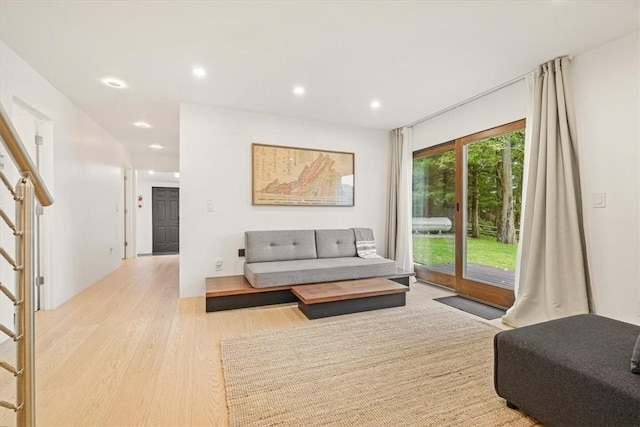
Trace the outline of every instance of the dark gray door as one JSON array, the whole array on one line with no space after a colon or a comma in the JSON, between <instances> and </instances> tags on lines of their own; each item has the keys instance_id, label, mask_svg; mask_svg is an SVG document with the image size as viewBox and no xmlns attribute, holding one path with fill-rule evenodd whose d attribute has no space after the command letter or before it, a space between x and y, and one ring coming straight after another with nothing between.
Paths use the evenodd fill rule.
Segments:
<instances>
[{"instance_id":1,"label":"dark gray door","mask_svg":"<svg viewBox=\"0 0 640 427\"><path fill-rule=\"evenodd\" d=\"M152 187L152 215L153 237L153 253L179 253L179 188Z\"/></svg>"}]
</instances>

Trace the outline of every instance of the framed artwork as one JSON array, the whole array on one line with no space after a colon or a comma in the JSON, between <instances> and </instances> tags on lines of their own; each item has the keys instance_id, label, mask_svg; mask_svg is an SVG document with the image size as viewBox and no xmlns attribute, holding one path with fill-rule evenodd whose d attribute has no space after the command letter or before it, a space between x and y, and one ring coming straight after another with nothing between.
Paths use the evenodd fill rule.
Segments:
<instances>
[{"instance_id":1,"label":"framed artwork","mask_svg":"<svg viewBox=\"0 0 640 427\"><path fill-rule=\"evenodd\" d=\"M354 206L354 153L341 152L260 144L254 143L252 147L252 205L319 206Z\"/></svg>"}]
</instances>

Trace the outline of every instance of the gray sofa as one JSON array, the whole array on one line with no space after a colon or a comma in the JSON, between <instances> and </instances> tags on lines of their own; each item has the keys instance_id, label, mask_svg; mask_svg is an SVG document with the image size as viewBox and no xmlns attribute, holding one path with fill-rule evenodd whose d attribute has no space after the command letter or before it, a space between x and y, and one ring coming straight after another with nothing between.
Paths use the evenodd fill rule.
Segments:
<instances>
[{"instance_id":1,"label":"gray sofa","mask_svg":"<svg viewBox=\"0 0 640 427\"><path fill-rule=\"evenodd\" d=\"M640 327L600 316L588 314L569 317L498 333L494 338L495 354L494 382L497 394L505 399L509 407L521 409L547 426L640 426L640 376L630 373L630 361L635 342L640 332Z\"/></svg>"},{"instance_id":2,"label":"gray sofa","mask_svg":"<svg viewBox=\"0 0 640 427\"><path fill-rule=\"evenodd\" d=\"M356 279L394 275L397 271L397 262L383 258L359 258L356 253L355 234L353 229L335 229L333 230L291 230L249 231L245 232L245 257L244 274L248 282L255 288L265 288L270 287Z\"/></svg>"}]
</instances>

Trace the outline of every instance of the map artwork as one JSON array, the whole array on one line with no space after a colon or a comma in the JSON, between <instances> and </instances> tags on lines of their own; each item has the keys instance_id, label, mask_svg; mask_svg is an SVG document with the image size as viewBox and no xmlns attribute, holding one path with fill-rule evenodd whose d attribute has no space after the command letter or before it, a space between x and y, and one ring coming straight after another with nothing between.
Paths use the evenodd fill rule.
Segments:
<instances>
[{"instance_id":1,"label":"map artwork","mask_svg":"<svg viewBox=\"0 0 640 427\"><path fill-rule=\"evenodd\" d=\"M253 205L332 206L354 206L354 153L349 153L257 144L252 144L253 156Z\"/></svg>"}]
</instances>

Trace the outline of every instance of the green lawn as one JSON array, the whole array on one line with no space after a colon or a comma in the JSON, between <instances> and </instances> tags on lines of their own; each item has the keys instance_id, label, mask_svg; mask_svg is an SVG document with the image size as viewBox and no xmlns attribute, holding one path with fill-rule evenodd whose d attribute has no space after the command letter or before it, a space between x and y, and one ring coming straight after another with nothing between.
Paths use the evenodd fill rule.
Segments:
<instances>
[{"instance_id":1,"label":"green lawn","mask_svg":"<svg viewBox=\"0 0 640 427\"><path fill-rule=\"evenodd\" d=\"M467 261L471 263L485 265L515 271L517 245L509 245L498 242L492 237L482 237L477 239L469 238L467 242ZM454 243L453 236L449 237L418 235L413 234L413 246L414 262L421 264L437 264L454 263Z\"/></svg>"}]
</instances>

